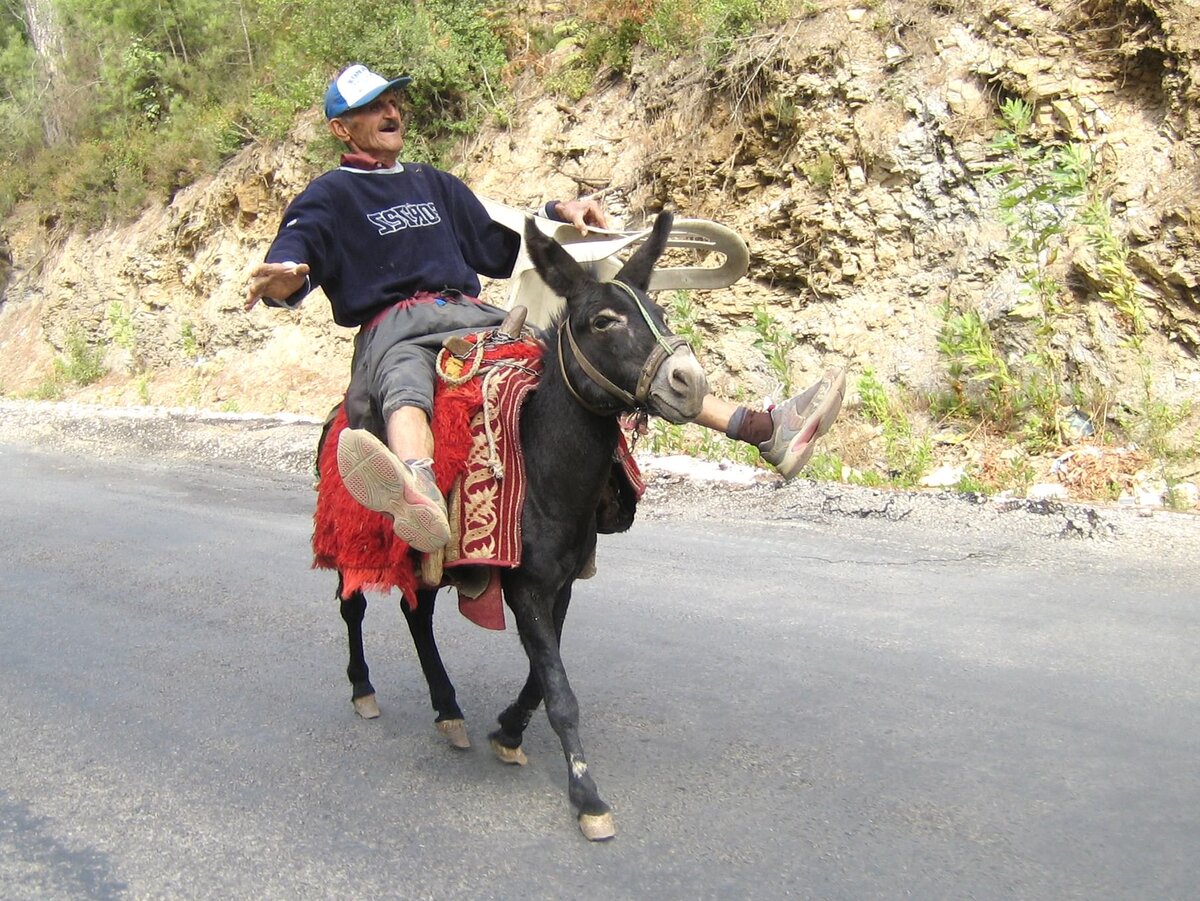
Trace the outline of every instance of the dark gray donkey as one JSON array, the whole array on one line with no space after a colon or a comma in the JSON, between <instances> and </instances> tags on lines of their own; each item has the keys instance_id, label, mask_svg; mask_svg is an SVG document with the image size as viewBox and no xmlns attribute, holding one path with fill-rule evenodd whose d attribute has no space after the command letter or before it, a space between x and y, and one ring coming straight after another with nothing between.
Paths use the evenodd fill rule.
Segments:
<instances>
[{"instance_id":1,"label":"dark gray donkey","mask_svg":"<svg viewBox=\"0 0 1200 901\"><path fill-rule=\"evenodd\" d=\"M618 442L618 415L641 410L679 424L697 416L708 387L703 371L686 342L670 333L661 310L645 293L654 265L663 252L673 222L669 213L658 216L650 236L611 281L598 281L530 222L526 226L527 251L542 279L567 302L563 313L540 335L547 348L540 385L525 403L519 422L528 483L522 519L522 561L519 568L503 572L502 587L530 663L529 674L515 701L501 713L489 742L503 762L525 763L521 738L533 714L544 700L550 724L560 739L567 765L569 795L586 838L599 841L615 835L613 817L590 774L579 735L579 709L560 654L560 640L574 582L593 553L597 538L597 509L609 481ZM405 602L404 611L429 688L439 730L457 747L469 747L462 713L432 634L436 589L419 591L415 611ZM350 640L349 676L357 709L366 716L378 715L362 647L362 623L367 601L356 591L340 603Z\"/></svg>"}]
</instances>

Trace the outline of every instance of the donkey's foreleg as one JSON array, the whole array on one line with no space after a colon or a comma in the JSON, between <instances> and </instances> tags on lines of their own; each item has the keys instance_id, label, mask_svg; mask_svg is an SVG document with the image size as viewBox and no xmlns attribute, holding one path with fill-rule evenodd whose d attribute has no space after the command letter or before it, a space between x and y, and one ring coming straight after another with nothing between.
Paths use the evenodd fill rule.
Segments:
<instances>
[{"instance_id":1,"label":"donkey's foreleg","mask_svg":"<svg viewBox=\"0 0 1200 901\"><path fill-rule=\"evenodd\" d=\"M567 765L569 798L577 810L581 830L589 840L603 840L615 836L615 827L609 806L602 800L588 767L579 735L579 707L561 659L557 632L551 612L540 609L528 597L512 605L522 641L538 680L542 686L549 722L560 739Z\"/></svg>"},{"instance_id":2,"label":"donkey's foreleg","mask_svg":"<svg viewBox=\"0 0 1200 901\"><path fill-rule=\"evenodd\" d=\"M407 599L402 607L430 693L431 703L437 714L435 724L438 730L454 748L467 749L470 745L463 714L456 700L456 693L443 664L434 636L433 620L437 590L433 589L419 590L415 609L411 609Z\"/></svg>"},{"instance_id":3,"label":"donkey's foreleg","mask_svg":"<svg viewBox=\"0 0 1200 901\"><path fill-rule=\"evenodd\" d=\"M347 668L347 675L352 687L352 700L355 710L361 717L369 719L377 718L380 714L375 695L375 690L369 679L369 669L365 659L363 644L362 625L367 606L366 597L360 592L354 592L348 597L342 597L342 583L340 575L337 596L340 602L340 612L347 628L349 652L349 662Z\"/></svg>"},{"instance_id":4,"label":"donkey's foreleg","mask_svg":"<svg viewBox=\"0 0 1200 901\"><path fill-rule=\"evenodd\" d=\"M523 734L533 715L542 702L544 696L539 679L531 663L529 675L515 702L503 711L498 718L500 728L489 734L492 749L502 762L523 765L529 761L521 748ZM570 599L570 587L561 591L554 609L554 621L556 642L560 648L564 622Z\"/></svg>"}]
</instances>

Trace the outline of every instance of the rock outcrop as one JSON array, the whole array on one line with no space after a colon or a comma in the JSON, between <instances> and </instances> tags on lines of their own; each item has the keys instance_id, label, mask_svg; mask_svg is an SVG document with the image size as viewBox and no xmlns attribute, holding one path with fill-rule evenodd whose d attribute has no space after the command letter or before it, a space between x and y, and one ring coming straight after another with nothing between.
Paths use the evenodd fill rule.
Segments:
<instances>
[{"instance_id":1,"label":"rock outcrop","mask_svg":"<svg viewBox=\"0 0 1200 901\"><path fill-rule=\"evenodd\" d=\"M780 375L753 346L756 310L794 339L786 363L796 384L836 362L873 370L898 390L919 398L945 387L946 362L937 345L947 310L978 311L1016 367L1038 339L1027 316L1028 284L1015 266L1002 213L1001 153L992 144L1001 103L1019 98L1032 106L1031 140L1048 146L1073 141L1096 159L1098 187L1149 330L1134 343L1127 316L1104 297L1113 275L1077 232L1042 263L1065 287L1049 344L1071 389L1097 399L1098 417L1157 406L1174 412L1175 448L1196 454L1197 411L1189 406L1200 392L1200 15L1191 4L1161 0L1052 0L1049 4L1002 0L982 10L944 3L828 4L769 33L752 36L715 69L695 58L640 60L627 78L601 73L595 91L575 105L545 94L531 70L515 83L517 117L509 127L488 129L463 147L458 172L482 193L519 205L576 193L599 193L615 216L631 224L669 204L688 216L713 218L744 234L752 251L750 276L731 288L694 298L698 329L717 390L750 399L777 394ZM28 209L7 223L0 251L0 330L7 352L0 364L0 388L11 394L36 393L75 334L106 348L107 378L76 393L80 400L190 404L321 415L344 387L350 337L331 324L323 301L313 297L299 315L241 307L247 268L264 253L286 203L317 171L305 153L322 126L314 111L283 147L248 147L219 174L128 225L92 234L43 227Z\"/></svg>"}]
</instances>

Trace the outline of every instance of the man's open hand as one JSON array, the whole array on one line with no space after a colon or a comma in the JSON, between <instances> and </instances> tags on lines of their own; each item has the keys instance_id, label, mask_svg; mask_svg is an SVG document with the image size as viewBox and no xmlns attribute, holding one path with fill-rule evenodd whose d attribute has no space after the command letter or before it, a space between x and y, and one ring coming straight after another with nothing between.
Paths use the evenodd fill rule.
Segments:
<instances>
[{"instance_id":1,"label":"man's open hand","mask_svg":"<svg viewBox=\"0 0 1200 901\"><path fill-rule=\"evenodd\" d=\"M294 294L304 286L310 267L303 263L286 262L282 263L261 263L254 267L249 274L250 282L244 307L247 311L251 309L263 298L283 300Z\"/></svg>"}]
</instances>

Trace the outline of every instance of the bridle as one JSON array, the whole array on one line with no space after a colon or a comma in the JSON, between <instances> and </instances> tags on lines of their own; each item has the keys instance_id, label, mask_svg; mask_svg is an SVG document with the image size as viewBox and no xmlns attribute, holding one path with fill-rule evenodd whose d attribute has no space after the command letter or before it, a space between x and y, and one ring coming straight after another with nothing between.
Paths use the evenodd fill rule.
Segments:
<instances>
[{"instance_id":1,"label":"bridle","mask_svg":"<svg viewBox=\"0 0 1200 901\"><path fill-rule=\"evenodd\" d=\"M559 324L558 359L564 381L570 393L579 404L596 415L607 416L624 410L647 411L650 387L658 371L668 358L689 344L683 337L666 335L657 327L642 300L630 286L618 280L603 282L618 287L630 296L655 338L656 343L643 365L634 394L616 385L599 371L586 357L580 348L570 327L570 315L565 316ZM572 383L567 370L563 349L565 345L569 347L574 360L589 379L621 404L613 410L600 410L583 399Z\"/></svg>"}]
</instances>

